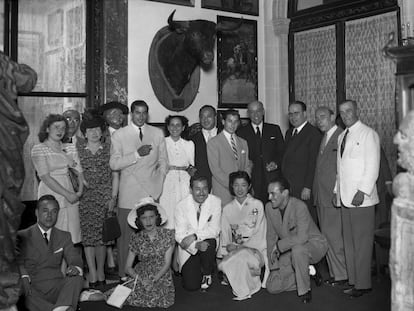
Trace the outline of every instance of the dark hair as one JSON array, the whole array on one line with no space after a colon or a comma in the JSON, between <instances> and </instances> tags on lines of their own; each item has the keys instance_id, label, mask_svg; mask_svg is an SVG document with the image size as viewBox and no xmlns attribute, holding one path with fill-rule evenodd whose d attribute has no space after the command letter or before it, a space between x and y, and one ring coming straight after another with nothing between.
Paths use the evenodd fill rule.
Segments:
<instances>
[{"instance_id":1,"label":"dark hair","mask_svg":"<svg viewBox=\"0 0 414 311\"><path fill-rule=\"evenodd\" d=\"M247 182L249 186L249 192L248 190L249 194L251 190L251 181L250 177L247 172L243 171L237 171L229 174L229 191L232 196L235 196L233 185L236 179L243 179Z\"/></svg>"},{"instance_id":2,"label":"dark hair","mask_svg":"<svg viewBox=\"0 0 414 311\"><path fill-rule=\"evenodd\" d=\"M307 107L305 103L301 101L294 101L289 103L289 108L292 105L300 105L302 107L302 111L305 112L307 109Z\"/></svg>"},{"instance_id":3,"label":"dark hair","mask_svg":"<svg viewBox=\"0 0 414 311\"><path fill-rule=\"evenodd\" d=\"M213 110L215 116L217 114L216 110L213 106L209 105L206 105L202 106L199 110L199 116L204 109L209 109Z\"/></svg>"},{"instance_id":4,"label":"dark hair","mask_svg":"<svg viewBox=\"0 0 414 311\"><path fill-rule=\"evenodd\" d=\"M287 179L281 176L274 179L269 182L269 185L274 183L278 184L280 192L285 191L283 190L288 190L290 193L290 185Z\"/></svg>"},{"instance_id":5,"label":"dark hair","mask_svg":"<svg viewBox=\"0 0 414 311\"><path fill-rule=\"evenodd\" d=\"M185 116L179 115L170 115L166 117L165 122L166 133L168 133L168 127L172 119L176 118L181 120L181 122L184 128L183 131L188 127L188 120Z\"/></svg>"},{"instance_id":6,"label":"dark hair","mask_svg":"<svg viewBox=\"0 0 414 311\"><path fill-rule=\"evenodd\" d=\"M93 118L89 119L83 119L83 120L80 125L80 129L83 135L85 136L86 130L89 128L94 128L99 127L101 130L103 134L106 129L106 125L105 122L102 118L97 116L93 116Z\"/></svg>"},{"instance_id":7,"label":"dark hair","mask_svg":"<svg viewBox=\"0 0 414 311\"><path fill-rule=\"evenodd\" d=\"M41 203L45 201L50 201L55 203L58 208L59 208L59 204L55 196L48 194L41 196L38 200L36 205L36 209L38 209L39 208Z\"/></svg>"},{"instance_id":8,"label":"dark hair","mask_svg":"<svg viewBox=\"0 0 414 311\"><path fill-rule=\"evenodd\" d=\"M137 212L137 216L135 220L135 223L138 229L138 231L142 231L144 228L140 220L140 217L147 211L152 211L155 213L156 219L156 226L160 226L161 224L161 216L156 206L150 203L148 204L146 204L137 209L136 214Z\"/></svg>"},{"instance_id":9,"label":"dark hair","mask_svg":"<svg viewBox=\"0 0 414 311\"><path fill-rule=\"evenodd\" d=\"M68 122L66 118L62 115L58 114L49 114L43 122L39 130L38 135L39 140L41 143L45 141L48 137L49 134L48 134L47 130L53 123L58 122L64 121L66 126L65 136L62 139L63 142L65 140L67 136Z\"/></svg>"},{"instance_id":10,"label":"dark hair","mask_svg":"<svg viewBox=\"0 0 414 311\"><path fill-rule=\"evenodd\" d=\"M231 115L236 116L240 119L240 115L238 111L238 110L233 109L230 109L226 110L222 112L222 116L223 120L226 120L227 116Z\"/></svg>"},{"instance_id":11,"label":"dark hair","mask_svg":"<svg viewBox=\"0 0 414 311\"><path fill-rule=\"evenodd\" d=\"M190 188L193 188L194 182L199 181L206 181L208 188L209 186L209 182L207 177L203 175L195 173L195 175L193 175L190 179Z\"/></svg>"},{"instance_id":12,"label":"dark hair","mask_svg":"<svg viewBox=\"0 0 414 311\"><path fill-rule=\"evenodd\" d=\"M131 113L133 113L137 107L145 107L148 114L149 110L148 104L145 101L141 100L137 100L133 102L132 101L131 108Z\"/></svg>"}]
</instances>

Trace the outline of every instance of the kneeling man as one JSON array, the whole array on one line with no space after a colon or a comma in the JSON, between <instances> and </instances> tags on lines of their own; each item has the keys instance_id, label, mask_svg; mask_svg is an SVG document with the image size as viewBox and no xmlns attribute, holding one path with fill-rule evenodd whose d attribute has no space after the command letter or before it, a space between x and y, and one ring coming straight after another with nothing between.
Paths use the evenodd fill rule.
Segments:
<instances>
[{"instance_id":1,"label":"kneeling man","mask_svg":"<svg viewBox=\"0 0 414 311\"><path fill-rule=\"evenodd\" d=\"M55 311L76 310L83 283L82 259L79 253L74 247L69 232L62 231L54 227L56 223L59 210L59 204L53 195L44 195L38 201L35 212L37 219L37 223L30 227L18 232L18 240L19 254L18 259L24 290L26 305L29 310L34 311L47 311L51 310ZM61 267L63 259L67 262L67 268L64 276L61 270Z\"/></svg>"},{"instance_id":2,"label":"kneeling man","mask_svg":"<svg viewBox=\"0 0 414 311\"><path fill-rule=\"evenodd\" d=\"M309 268L309 264L313 264L319 262L326 253L328 248L326 239L319 231L311 217L306 204L302 201L294 197L290 197L289 192L290 187L288 181L281 177L269 184L268 189L270 202L266 203L265 210L267 221L267 248L270 271L270 275L267 282L267 290L271 293L278 293L297 289L297 292L303 303L309 303L311 300L311 292Z\"/></svg>"},{"instance_id":3,"label":"kneeling man","mask_svg":"<svg viewBox=\"0 0 414 311\"><path fill-rule=\"evenodd\" d=\"M176 205L175 216L175 237L179 245L178 250L178 256L179 266L183 280L183 287L188 290L193 291L198 289L207 290L210 286L212 282L212 274L215 264L217 239L220 232L221 208L221 200L216 196L209 194L209 187L207 177L194 175L190 180L190 188L191 194Z\"/></svg>"}]
</instances>

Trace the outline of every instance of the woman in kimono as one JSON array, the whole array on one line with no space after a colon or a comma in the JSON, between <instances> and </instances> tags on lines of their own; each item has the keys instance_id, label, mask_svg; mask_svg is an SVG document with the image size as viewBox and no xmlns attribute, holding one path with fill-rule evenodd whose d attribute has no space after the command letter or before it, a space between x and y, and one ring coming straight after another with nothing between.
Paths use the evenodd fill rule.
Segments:
<instances>
[{"instance_id":1,"label":"woman in kimono","mask_svg":"<svg viewBox=\"0 0 414 311\"><path fill-rule=\"evenodd\" d=\"M223 258L218 267L224 274L223 284L230 283L236 300L241 300L249 298L261 288L266 282L268 274L266 246L266 222L263 205L261 201L254 198L249 194L251 187L251 181L249 175L244 171L230 173L229 182L229 188L234 200L229 203L223 208L222 221L222 227L220 239L219 257ZM265 272L263 282L260 278L263 265L265 268Z\"/></svg>"}]
</instances>

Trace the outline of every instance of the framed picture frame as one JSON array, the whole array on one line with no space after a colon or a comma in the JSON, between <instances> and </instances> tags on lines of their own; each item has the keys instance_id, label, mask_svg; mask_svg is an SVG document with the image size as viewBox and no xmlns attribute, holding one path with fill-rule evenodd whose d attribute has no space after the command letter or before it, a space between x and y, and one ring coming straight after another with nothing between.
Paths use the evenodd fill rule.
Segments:
<instances>
[{"instance_id":1,"label":"framed picture frame","mask_svg":"<svg viewBox=\"0 0 414 311\"><path fill-rule=\"evenodd\" d=\"M257 51L257 21L244 19L241 25L236 31L219 33L217 37L217 50L218 108L246 108L247 104L258 99L258 74ZM222 23L230 26L240 24L241 19L221 16L217 16L217 24Z\"/></svg>"},{"instance_id":2,"label":"framed picture frame","mask_svg":"<svg viewBox=\"0 0 414 311\"><path fill-rule=\"evenodd\" d=\"M242 1L238 0L202 0L201 5L202 8L212 9L217 10L230 12L244 14L259 16L259 0L246 0Z\"/></svg>"},{"instance_id":3,"label":"framed picture frame","mask_svg":"<svg viewBox=\"0 0 414 311\"><path fill-rule=\"evenodd\" d=\"M148 0L146 1L159 2L173 4L179 5L188 6L194 7L194 1L196 0Z\"/></svg>"}]
</instances>

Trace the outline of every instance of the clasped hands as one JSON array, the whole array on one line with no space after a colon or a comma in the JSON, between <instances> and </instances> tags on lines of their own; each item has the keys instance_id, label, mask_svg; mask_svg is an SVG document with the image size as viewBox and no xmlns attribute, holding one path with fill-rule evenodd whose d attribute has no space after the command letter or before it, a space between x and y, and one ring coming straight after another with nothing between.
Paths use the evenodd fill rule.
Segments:
<instances>
[{"instance_id":1,"label":"clasped hands","mask_svg":"<svg viewBox=\"0 0 414 311\"><path fill-rule=\"evenodd\" d=\"M197 238L195 234L191 234L187 236L181 241L180 245L183 249L187 249L193 242L197 240ZM202 252L206 251L209 246L209 243L206 241L198 241L200 242L196 242L195 247L198 250Z\"/></svg>"}]
</instances>

